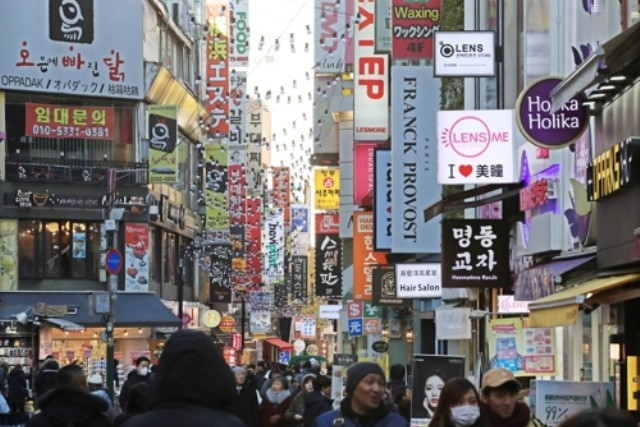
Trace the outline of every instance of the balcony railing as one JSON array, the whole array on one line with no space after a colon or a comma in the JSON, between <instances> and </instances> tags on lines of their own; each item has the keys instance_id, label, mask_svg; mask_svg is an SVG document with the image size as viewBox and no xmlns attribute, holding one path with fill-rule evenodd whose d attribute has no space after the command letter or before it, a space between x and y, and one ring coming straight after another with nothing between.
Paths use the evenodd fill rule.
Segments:
<instances>
[{"instance_id":1,"label":"balcony railing","mask_svg":"<svg viewBox=\"0 0 640 427\"><path fill-rule=\"evenodd\" d=\"M7 156L6 163L6 180L14 182L48 182L103 186L107 186L107 171L112 168L119 172L117 186L133 186L146 185L148 181L148 163L72 160L62 159L40 158L13 155L15 156Z\"/></svg>"}]
</instances>

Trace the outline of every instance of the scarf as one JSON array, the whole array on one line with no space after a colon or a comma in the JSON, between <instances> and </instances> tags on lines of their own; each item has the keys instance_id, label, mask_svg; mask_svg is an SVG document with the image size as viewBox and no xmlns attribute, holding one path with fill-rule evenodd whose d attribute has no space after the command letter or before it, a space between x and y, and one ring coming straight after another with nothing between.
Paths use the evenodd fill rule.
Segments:
<instances>
[{"instance_id":1,"label":"scarf","mask_svg":"<svg viewBox=\"0 0 640 427\"><path fill-rule=\"evenodd\" d=\"M291 394L289 390L285 389L278 393L276 393L270 388L266 391L266 396L269 401L274 404L277 405L285 401Z\"/></svg>"},{"instance_id":2,"label":"scarf","mask_svg":"<svg viewBox=\"0 0 640 427\"><path fill-rule=\"evenodd\" d=\"M361 415L354 412L351 408L351 397L345 397L340 404L340 412L346 417L352 420L355 425L366 427L372 426L385 417L391 412L391 408L387 406L383 401L378 408L366 415Z\"/></svg>"},{"instance_id":3,"label":"scarf","mask_svg":"<svg viewBox=\"0 0 640 427\"><path fill-rule=\"evenodd\" d=\"M530 419L530 409L524 402L517 402L513 413L510 418L506 419L499 416L494 412L491 409L485 402L479 402L481 413L487 423L487 427L526 427Z\"/></svg>"}]
</instances>

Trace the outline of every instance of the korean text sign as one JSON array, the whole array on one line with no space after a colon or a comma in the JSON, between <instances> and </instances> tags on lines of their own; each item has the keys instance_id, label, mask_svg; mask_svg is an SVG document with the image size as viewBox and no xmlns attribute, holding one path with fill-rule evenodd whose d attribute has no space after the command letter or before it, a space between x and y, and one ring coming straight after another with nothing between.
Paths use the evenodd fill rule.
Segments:
<instances>
[{"instance_id":1,"label":"korean text sign","mask_svg":"<svg viewBox=\"0 0 640 427\"><path fill-rule=\"evenodd\" d=\"M509 258L509 228L507 222L502 220L446 219L442 221L443 287L502 287L510 283Z\"/></svg>"},{"instance_id":2,"label":"korean text sign","mask_svg":"<svg viewBox=\"0 0 640 427\"><path fill-rule=\"evenodd\" d=\"M24 0L19 2L11 1L0 2L0 16L7 17L0 26L0 37L3 41L4 57L0 64L0 89L67 94L73 95L133 99L142 99L144 95L142 42L143 38L142 14L143 8L141 3L133 4L127 0L73 2L78 8L64 9L63 0ZM114 31L114 28L126 28L128 31Z\"/></svg>"},{"instance_id":3,"label":"korean text sign","mask_svg":"<svg viewBox=\"0 0 640 427\"><path fill-rule=\"evenodd\" d=\"M104 140L114 140L114 108L108 107L53 105L26 103L26 120L25 135L34 137L55 138L70 138Z\"/></svg>"},{"instance_id":4,"label":"korean text sign","mask_svg":"<svg viewBox=\"0 0 640 427\"><path fill-rule=\"evenodd\" d=\"M442 296L441 275L441 265L433 263L415 263L413 264L396 264L396 296L401 299L404 298L413 298L417 299L424 298L437 298Z\"/></svg>"},{"instance_id":5,"label":"korean text sign","mask_svg":"<svg viewBox=\"0 0 640 427\"><path fill-rule=\"evenodd\" d=\"M380 264L386 264L386 258L384 253L375 251L373 239L373 216L371 212L354 212L353 217L354 224L353 251L353 258L354 278L353 282L354 298L360 300L372 300L373 275L373 268Z\"/></svg>"},{"instance_id":6,"label":"korean text sign","mask_svg":"<svg viewBox=\"0 0 640 427\"><path fill-rule=\"evenodd\" d=\"M438 182L442 184L475 184L510 183L514 182L514 147L513 124L513 110L477 110L473 111L439 111L437 117L438 153Z\"/></svg>"}]
</instances>

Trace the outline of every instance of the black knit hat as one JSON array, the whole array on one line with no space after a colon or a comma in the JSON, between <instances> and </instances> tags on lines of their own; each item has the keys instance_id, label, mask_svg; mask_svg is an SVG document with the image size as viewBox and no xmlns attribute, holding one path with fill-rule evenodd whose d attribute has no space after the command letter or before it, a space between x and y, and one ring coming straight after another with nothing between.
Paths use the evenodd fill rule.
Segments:
<instances>
[{"instance_id":1,"label":"black knit hat","mask_svg":"<svg viewBox=\"0 0 640 427\"><path fill-rule=\"evenodd\" d=\"M361 362L353 365L348 369L347 374L347 379L346 392L348 396L352 396L355 389L358 383L365 377L369 374L376 374L381 375L385 380L385 376L384 372L380 366L372 362Z\"/></svg>"}]
</instances>

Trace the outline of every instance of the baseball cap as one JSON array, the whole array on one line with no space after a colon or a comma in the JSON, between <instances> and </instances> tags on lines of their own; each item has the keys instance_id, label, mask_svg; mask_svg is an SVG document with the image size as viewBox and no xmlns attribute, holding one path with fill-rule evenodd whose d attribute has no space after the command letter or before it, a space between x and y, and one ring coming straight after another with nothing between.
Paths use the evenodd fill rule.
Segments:
<instances>
[{"instance_id":1,"label":"baseball cap","mask_svg":"<svg viewBox=\"0 0 640 427\"><path fill-rule=\"evenodd\" d=\"M94 384L101 385L103 382L101 375L96 373L96 374L91 375L87 380L88 383L90 384Z\"/></svg>"},{"instance_id":2,"label":"baseball cap","mask_svg":"<svg viewBox=\"0 0 640 427\"><path fill-rule=\"evenodd\" d=\"M512 371L504 368L496 368L490 370L483 376L482 385L482 390L485 391L489 388L498 388L508 383L512 383L516 389L520 391L521 385L515 377Z\"/></svg>"},{"instance_id":3,"label":"baseball cap","mask_svg":"<svg viewBox=\"0 0 640 427\"><path fill-rule=\"evenodd\" d=\"M310 361L311 366L315 367L319 366L319 363L317 359L313 358L311 358L310 360L309 358L309 363Z\"/></svg>"}]
</instances>

